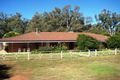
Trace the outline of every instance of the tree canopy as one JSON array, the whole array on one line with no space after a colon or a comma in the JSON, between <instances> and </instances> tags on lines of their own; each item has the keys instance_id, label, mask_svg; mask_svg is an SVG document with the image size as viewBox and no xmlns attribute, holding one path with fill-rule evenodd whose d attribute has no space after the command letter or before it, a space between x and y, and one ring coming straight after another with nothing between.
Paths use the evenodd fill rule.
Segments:
<instances>
[{"instance_id":1,"label":"tree canopy","mask_svg":"<svg viewBox=\"0 0 120 80\"><path fill-rule=\"evenodd\" d=\"M81 31L91 32L99 34L111 35L111 36L115 34L120 32L120 14L118 14L115 12L110 12L110 11L105 9L105 10L102 11L97 15L95 17L97 21L96 21L97 23L96 24L92 24L93 22L93 18L90 16L83 16L85 15L81 12L80 11L80 7L78 6L74 6L68 5L62 8L57 8L57 7L52 10L53 11L47 12L42 12L44 13L37 12L33 15L32 19L27 19L23 18L22 14L17 12L14 14L8 14L1 12L0 13L0 38L3 37L4 34L10 32L10 31L17 32L21 34L28 32L35 31L37 30L41 32L45 31L52 32L54 31L59 32L67 32L71 31L76 32L83 32Z\"/></svg>"},{"instance_id":2,"label":"tree canopy","mask_svg":"<svg viewBox=\"0 0 120 80\"><path fill-rule=\"evenodd\" d=\"M98 16L96 16L97 21L99 21L100 22L102 27L103 27L104 31L105 29L107 33L111 36L115 35L115 34L117 31L119 27L118 26L120 23L120 14L115 13L117 12L112 12L108 10L105 9L102 11L101 12Z\"/></svg>"},{"instance_id":3,"label":"tree canopy","mask_svg":"<svg viewBox=\"0 0 120 80\"><path fill-rule=\"evenodd\" d=\"M35 30L35 28L37 28L41 31L80 31L84 24L84 16L79 11L80 8L77 6L73 8L75 9L72 9L70 5L65 6L63 9L57 8L56 8L50 12L45 12L42 14L41 14L37 12L30 21L28 25L29 26L28 29L30 31L32 30L30 29Z\"/></svg>"}]
</instances>

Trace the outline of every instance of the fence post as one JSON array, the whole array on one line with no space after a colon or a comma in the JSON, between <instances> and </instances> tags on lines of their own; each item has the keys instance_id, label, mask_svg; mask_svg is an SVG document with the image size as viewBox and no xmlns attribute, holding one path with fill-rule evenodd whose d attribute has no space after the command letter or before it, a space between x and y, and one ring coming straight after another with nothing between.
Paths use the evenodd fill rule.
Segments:
<instances>
[{"instance_id":1,"label":"fence post","mask_svg":"<svg viewBox=\"0 0 120 80\"><path fill-rule=\"evenodd\" d=\"M28 53L28 60L30 60L30 52L26 52Z\"/></svg>"},{"instance_id":2,"label":"fence post","mask_svg":"<svg viewBox=\"0 0 120 80\"><path fill-rule=\"evenodd\" d=\"M27 49L28 56L28 60L30 60L30 48Z\"/></svg>"},{"instance_id":3,"label":"fence post","mask_svg":"<svg viewBox=\"0 0 120 80\"><path fill-rule=\"evenodd\" d=\"M4 52L2 56L3 60L5 60L5 54Z\"/></svg>"},{"instance_id":4,"label":"fence post","mask_svg":"<svg viewBox=\"0 0 120 80\"><path fill-rule=\"evenodd\" d=\"M88 57L92 56L91 55L90 50L88 50Z\"/></svg>"},{"instance_id":5,"label":"fence post","mask_svg":"<svg viewBox=\"0 0 120 80\"><path fill-rule=\"evenodd\" d=\"M18 51L15 56L16 58L17 59L18 59L18 55L21 51L21 48L18 48Z\"/></svg>"},{"instance_id":6,"label":"fence post","mask_svg":"<svg viewBox=\"0 0 120 80\"><path fill-rule=\"evenodd\" d=\"M81 51L80 49L79 55L81 56Z\"/></svg>"},{"instance_id":7,"label":"fence post","mask_svg":"<svg viewBox=\"0 0 120 80\"><path fill-rule=\"evenodd\" d=\"M17 52L15 57L16 57L17 60L18 58L18 53L20 52Z\"/></svg>"},{"instance_id":8,"label":"fence post","mask_svg":"<svg viewBox=\"0 0 120 80\"><path fill-rule=\"evenodd\" d=\"M70 52L71 58L72 56L72 52L70 50L69 54Z\"/></svg>"},{"instance_id":9,"label":"fence post","mask_svg":"<svg viewBox=\"0 0 120 80\"><path fill-rule=\"evenodd\" d=\"M41 60L42 57L42 53L40 51L39 56Z\"/></svg>"},{"instance_id":10,"label":"fence post","mask_svg":"<svg viewBox=\"0 0 120 80\"><path fill-rule=\"evenodd\" d=\"M53 55L52 57L52 52L50 53L51 55L50 56L52 60Z\"/></svg>"},{"instance_id":11,"label":"fence post","mask_svg":"<svg viewBox=\"0 0 120 80\"><path fill-rule=\"evenodd\" d=\"M117 55L117 48L115 48L115 55Z\"/></svg>"},{"instance_id":12,"label":"fence post","mask_svg":"<svg viewBox=\"0 0 120 80\"><path fill-rule=\"evenodd\" d=\"M111 50L109 48L109 56L111 54Z\"/></svg>"},{"instance_id":13,"label":"fence post","mask_svg":"<svg viewBox=\"0 0 120 80\"><path fill-rule=\"evenodd\" d=\"M61 50L61 60L63 57L63 52Z\"/></svg>"},{"instance_id":14,"label":"fence post","mask_svg":"<svg viewBox=\"0 0 120 80\"><path fill-rule=\"evenodd\" d=\"M95 48L95 56L97 56L97 50Z\"/></svg>"}]
</instances>

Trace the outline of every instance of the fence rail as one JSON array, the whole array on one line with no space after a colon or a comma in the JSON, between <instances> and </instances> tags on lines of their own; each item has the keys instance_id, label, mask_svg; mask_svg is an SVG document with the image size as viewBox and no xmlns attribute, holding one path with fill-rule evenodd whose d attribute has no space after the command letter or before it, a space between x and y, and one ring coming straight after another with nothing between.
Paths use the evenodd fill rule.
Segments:
<instances>
[{"instance_id":1,"label":"fence rail","mask_svg":"<svg viewBox=\"0 0 120 80\"><path fill-rule=\"evenodd\" d=\"M24 59L28 60L35 59L56 59L71 58L76 58L77 57L78 58L83 56L86 57L99 56L112 55L116 55L120 54L120 49L116 49L118 48L114 49L110 49L98 50L91 50L85 51L79 50L81 51L76 50L62 51L59 52L47 51L48 52L44 51L43 53L43 51L39 53L35 54L31 54L31 52L27 51L29 52L20 52L10 53L4 52L0 52L0 60L13 60L17 59L15 60L21 59L19 60Z\"/></svg>"}]
</instances>

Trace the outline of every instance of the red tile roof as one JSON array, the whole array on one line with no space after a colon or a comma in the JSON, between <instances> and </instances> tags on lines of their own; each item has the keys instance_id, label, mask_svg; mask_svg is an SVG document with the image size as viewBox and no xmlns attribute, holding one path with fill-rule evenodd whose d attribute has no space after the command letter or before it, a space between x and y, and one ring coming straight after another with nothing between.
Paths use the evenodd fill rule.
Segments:
<instances>
[{"instance_id":1,"label":"red tile roof","mask_svg":"<svg viewBox=\"0 0 120 80\"><path fill-rule=\"evenodd\" d=\"M99 41L103 42L107 40L108 37L103 35L96 34L92 33L80 32L82 33L70 32L41 32L37 33L35 32L32 32L24 34L17 36L8 38L4 38L0 39L0 42L10 42L14 41L12 42L16 41L14 42L21 41L70 41L68 42L73 41L75 42L78 36L78 34L84 34L92 37L98 40Z\"/></svg>"}]
</instances>

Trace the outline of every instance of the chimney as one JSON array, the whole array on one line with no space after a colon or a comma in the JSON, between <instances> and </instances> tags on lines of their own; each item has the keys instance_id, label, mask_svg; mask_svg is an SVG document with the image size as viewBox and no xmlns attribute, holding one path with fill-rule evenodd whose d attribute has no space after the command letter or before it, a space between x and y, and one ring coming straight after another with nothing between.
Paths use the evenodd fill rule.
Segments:
<instances>
[{"instance_id":1,"label":"chimney","mask_svg":"<svg viewBox=\"0 0 120 80\"><path fill-rule=\"evenodd\" d=\"M38 28L36 28L35 33L36 31L36 36L38 33Z\"/></svg>"},{"instance_id":2,"label":"chimney","mask_svg":"<svg viewBox=\"0 0 120 80\"><path fill-rule=\"evenodd\" d=\"M73 31L69 31L69 33L75 33Z\"/></svg>"}]
</instances>

